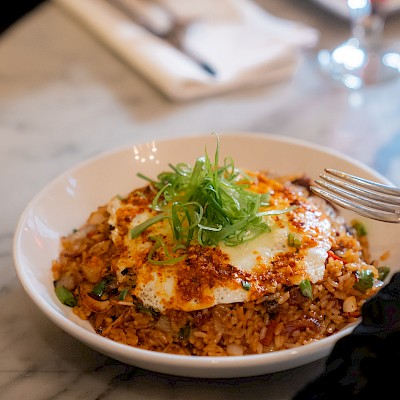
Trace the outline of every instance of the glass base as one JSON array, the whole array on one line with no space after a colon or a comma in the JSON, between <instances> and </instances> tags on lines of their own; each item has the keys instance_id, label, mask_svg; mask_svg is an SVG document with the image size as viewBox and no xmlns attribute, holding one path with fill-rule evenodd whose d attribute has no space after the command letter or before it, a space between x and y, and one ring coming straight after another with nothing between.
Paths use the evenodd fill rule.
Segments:
<instances>
[{"instance_id":1,"label":"glass base","mask_svg":"<svg viewBox=\"0 0 400 400\"><path fill-rule=\"evenodd\" d=\"M388 50L369 52L364 48L360 46L357 39L352 38L331 51L325 50L321 50L318 54L318 61L323 71L331 77L345 86L351 89L357 89L363 86L377 84L400 77L400 53Z\"/></svg>"}]
</instances>

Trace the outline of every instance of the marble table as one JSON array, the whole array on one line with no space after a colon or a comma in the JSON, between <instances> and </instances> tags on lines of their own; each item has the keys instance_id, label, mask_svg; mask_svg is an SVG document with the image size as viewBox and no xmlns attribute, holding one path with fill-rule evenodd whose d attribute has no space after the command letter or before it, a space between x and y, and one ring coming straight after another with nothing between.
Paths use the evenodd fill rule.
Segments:
<instances>
[{"instance_id":1,"label":"marble table","mask_svg":"<svg viewBox=\"0 0 400 400\"><path fill-rule=\"evenodd\" d=\"M108 149L149 139L212 132L246 131L271 133L304 139L336 149L374 168L396 184L400 186L400 80L355 91L335 85L319 72L314 51L307 53L293 79L253 89L241 90L192 102L174 103L165 98L130 68L115 57L81 26L50 2L45 2L0 37L0 169L1 195L0 252L0 345L0 399L177 399L243 399L247 398L290 399L304 384L322 371L324 360L290 370L252 378L215 380L174 377L137 369L108 358L88 348L53 325L32 303L17 280L13 267L12 248L13 233L21 212L32 197L61 172L86 158ZM302 21L320 30L321 36L318 48L333 46L346 38L349 32L348 22L321 9L311 2L292 0L259 0L260 4L275 15ZM398 14L388 17L385 32L385 40L400 43L400 26Z\"/></svg>"}]
</instances>

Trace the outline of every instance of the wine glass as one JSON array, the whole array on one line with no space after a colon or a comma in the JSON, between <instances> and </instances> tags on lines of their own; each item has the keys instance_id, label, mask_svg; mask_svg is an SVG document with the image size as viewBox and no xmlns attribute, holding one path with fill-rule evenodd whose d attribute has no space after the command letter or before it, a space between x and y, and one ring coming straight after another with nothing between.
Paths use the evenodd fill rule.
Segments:
<instances>
[{"instance_id":1,"label":"wine glass","mask_svg":"<svg viewBox=\"0 0 400 400\"><path fill-rule=\"evenodd\" d=\"M334 79L351 89L357 89L363 86L380 83L400 76L400 53L384 48L382 39L385 21L384 0L347 0L351 23L351 37L346 41L335 48L331 51L325 50L321 50L318 54L318 61L322 69L326 72Z\"/></svg>"}]
</instances>

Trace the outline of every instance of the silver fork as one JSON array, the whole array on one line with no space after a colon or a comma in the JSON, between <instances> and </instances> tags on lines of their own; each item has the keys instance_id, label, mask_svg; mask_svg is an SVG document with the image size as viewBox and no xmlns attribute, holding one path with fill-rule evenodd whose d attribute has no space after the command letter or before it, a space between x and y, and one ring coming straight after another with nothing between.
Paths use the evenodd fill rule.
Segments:
<instances>
[{"instance_id":1,"label":"silver fork","mask_svg":"<svg viewBox=\"0 0 400 400\"><path fill-rule=\"evenodd\" d=\"M371 219L393 223L400 223L400 188L393 187L361 178L350 174L333 169L324 169L325 173L320 175L321 179L314 181L317 186L311 185L310 190L332 203Z\"/></svg>"}]
</instances>

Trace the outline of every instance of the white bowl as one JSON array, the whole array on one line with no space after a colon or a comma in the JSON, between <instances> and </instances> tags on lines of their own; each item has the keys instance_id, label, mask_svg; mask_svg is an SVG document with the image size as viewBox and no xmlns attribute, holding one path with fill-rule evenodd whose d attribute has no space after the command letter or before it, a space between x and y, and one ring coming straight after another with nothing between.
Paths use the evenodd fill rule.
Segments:
<instances>
[{"instance_id":1,"label":"white bowl","mask_svg":"<svg viewBox=\"0 0 400 400\"><path fill-rule=\"evenodd\" d=\"M61 304L54 293L51 263L60 250L59 238L82 224L97 206L104 204L114 195L127 193L133 189L143 185L143 180L135 176L139 171L150 177L156 177L158 173L168 168L168 162L173 164L183 161L192 163L206 151L213 156L216 144L216 136L209 134L199 136L158 141L137 144L105 153L86 161L64 173L43 189L27 206L20 218L14 237L14 259L17 275L29 296L48 318L66 332L92 348L110 357L129 364L157 372L191 377L226 378L252 376L293 368L319 359L329 354L335 342L341 337L350 333L354 325L326 339L297 348L264 354L229 357L195 357L159 353L135 348L112 341L95 333L88 322L82 321L72 313L71 309ZM325 148L297 140L265 134L245 133L220 134L220 159L228 155L232 156L237 167L252 169L267 169L283 174L303 172L316 179L325 167L332 167L385 183L390 183L385 178L359 162ZM393 270L400 267L400 251L395 239L399 237L399 225L383 223L371 220L364 220L369 233L372 254L378 256L386 250L392 251L387 263ZM353 214L342 212L346 218L354 218Z\"/></svg>"}]
</instances>

